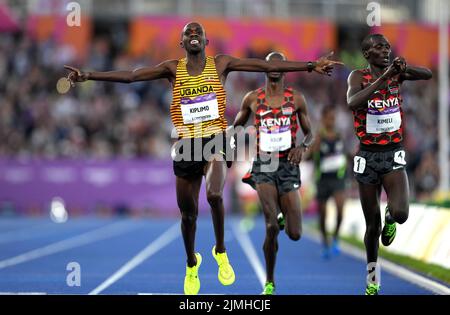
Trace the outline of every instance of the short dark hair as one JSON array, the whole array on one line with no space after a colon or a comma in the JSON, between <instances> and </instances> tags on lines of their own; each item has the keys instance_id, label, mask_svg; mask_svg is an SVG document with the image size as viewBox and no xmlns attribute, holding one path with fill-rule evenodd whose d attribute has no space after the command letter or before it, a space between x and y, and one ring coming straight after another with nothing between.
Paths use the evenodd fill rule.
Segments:
<instances>
[{"instance_id":1,"label":"short dark hair","mask_svg":"<svg viewBox=\"0 0 450 315\"><path fill-rule=\"evenodd\" d=\"M368 34L363 40L361 44L361 49L363 52L369 50L372 46L372 41L376 38L384 38L384 35L380 34Z\"/></svg>"}]
</instances>

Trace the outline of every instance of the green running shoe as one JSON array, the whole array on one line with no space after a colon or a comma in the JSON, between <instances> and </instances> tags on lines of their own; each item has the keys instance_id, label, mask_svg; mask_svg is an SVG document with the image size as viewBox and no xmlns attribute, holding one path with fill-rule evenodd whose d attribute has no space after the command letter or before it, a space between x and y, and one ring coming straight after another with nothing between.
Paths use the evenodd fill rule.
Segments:
<instances>
[{"instance_id":1,"label":"green running shoe","mask_svg":"<svg viewBox=\"0 0 450 315\"><path fill-rule=\"evenodd\" d=\"M266 282L265 285L263 292L260 294L265 295L274 295L275 293L275 284L274 286L273 282Z\"/></svg>"},{"instance_id":2,"label":"green running shoe","mask_svg":"<svg viewBox=\"0 0 450 315\"><path fill-rule=\"evenodd\" d=\"M380 285L378 284L368 284L365 291L365 295L378 295L378 294L380 290Z\"/></svg>"},{"instance_id":3,"label":"green running shoe","mask_svg":"<svg viewBox=\"0 0 450 315\"><path fill-rule=\"evenodd\" d=\"M277 215L277 219L280 231L281 230L283 230L285 226L285 219L282 212L281 212Z\"/></svg>"},{"instance_id":4,"label":"green running shoe","mask_svg":"<svg viewBox=\"0 0 450 315\"><path fill-rule=\"evenodd\" d=\"M390 216L390 215L388 207L386 207L385 216L385 224L382 231L381 238L382 243L384 246L388 246L392 243L395 238L396 234L396 223L388 223L387 221L387 217Z\"/></svg>"}]
</instances>

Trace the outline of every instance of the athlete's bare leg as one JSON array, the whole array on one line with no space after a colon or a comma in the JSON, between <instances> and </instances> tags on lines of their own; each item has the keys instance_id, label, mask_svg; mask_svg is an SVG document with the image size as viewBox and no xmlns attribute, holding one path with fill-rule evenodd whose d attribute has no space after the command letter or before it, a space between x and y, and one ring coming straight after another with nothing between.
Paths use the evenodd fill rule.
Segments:
<instances>
[{"instance_id":1,"label":"athlete's bare leg","mask_svg":"<svg viewBox=\"0 0 450 315\"><path fill-rule=\"evenodd\" d=\"M319 209L319 221L320 229L322 236L323 245L327 248L329 247L329 243L326 228L326 207L327 201L325 200L323 201L319 201L318 207Z\"/></svg>"},{"instance_id":2,"label":"athlete's bare leg","mask_svg":"<svg viewBox=\"0 0 450 315\"><path fill-rule=\"evenodd\" d=\"M359 193L366 224L366 230L364 240L366 251L367 263L377 263L379 243L379 239L381 232L380 200L381 192L381 185L372 185L359 183Z\"/></svg>"},{"instance_id":3,"label":"athlete's bare leg","mask_svg":"<svg viewBox=\"0 0 450 315\"><path fill-rule=\"evenodd\" d=\"M400 224L404 223L407 219L409 214L409 186L406 171L404 169L400 170L393 171L383 176L382 180L382 184L386 192L388 199L388 206L390 215L395 222Z\"/></svg>"},{"instance_id":4,"label":"athlete's bare leg","mask_svg":"<svg viewBox=\"0 0 450 315\"><path fill-rule=\"evenodd\" d=\"M333 196L335 201L337 214L336 212L336 225L333 236L334 240L338 240L339 232L343 217L343 210L346 194L345 195L345 190L341 190L336 192L335 192Z\"/></svg>"},{"instance_id":5,"label":"athlete's bare leg","mask_svg":"<svg viewBox=\"0 0 450 315\"><path fill-rule=\"evenodd\" d=\"M286 219L286 223L285 230L290 239L296 241L300 239L302 232L302 216L300 203L300 199L299 195L298 190L294 190L284 194L280 196L280 207L284 210L284 214Z\"/></svg>"},{"instance_id":6,"label":"athlete's bare leg","mask_svg":"<svg viewBox=\"0 0 450 315\"><path fill-rule=\"evenodd\" d=\"M189 267L195 266L197 262L195 256L195 242L196 224L198 213L198 200L200 188L202 180L202 176L200 174L199 176L190 178L176 177L176 190L178 206L181 212L181 229L185 248L187 257L187 263Z\"/></svg>"},{"instance_id":7,"label":"athlete's bare leg","mask_svg":"<svg viewBox=\"0 0 450 315\"><path fill-rule=\"evenodd\" d=\"M262 205L265 218L266 230L266 235L263 247L266 265L266 282L274 282L274 271L276 260L276 256L278 249L278 244L277 237L279 233L279 228L277 220L277 213L279 208L278 201L278 193L277 188L273 185L265 183L255 185Z\"/></svg>"},{"instance_id":8,"label":"athlete's bare leg","mask_svg":"<svg viewBox=\"0 0 450 315\"><path fill-rule=\"evenodd\" d=\"M226 165L225 161L219 159L217 160L214 159L207 164L206 169L206 182L207 200L211 207L211 211L215 234L216 244L216 253L221 253L225 252L224 237L224 215L223 194L226 172Z\"/></svg>"}]
</instances>

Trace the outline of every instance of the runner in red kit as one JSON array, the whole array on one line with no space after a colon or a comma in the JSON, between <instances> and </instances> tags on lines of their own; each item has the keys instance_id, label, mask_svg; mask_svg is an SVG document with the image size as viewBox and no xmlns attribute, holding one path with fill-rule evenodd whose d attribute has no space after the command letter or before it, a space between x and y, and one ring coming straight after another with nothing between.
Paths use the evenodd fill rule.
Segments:
<instances>
[{"instance_id":1,"label":"runner in red kit","mask_svg":"<svg viewBox=\"0 0 450 315\"><path fill-rule=\"evenodd\" d=\"M279 72L267 72L266 77L266 86L250 92L243 99L241 108L235 119L234 127L245 125L252 112L255 116L254 123L257 134L257 155L253 162L251 171L242 179L256 189L264 212L266 227L266 237L263 247L266 265L266 283L262 294L271 295L275 293L274 271L278 246L277 238L280 229L277 219L277 212L283 213L286 224L286 232L290 239L297 241L301 236L301 215L300 200L298 190L301 184L299 164L304 152L312 143L313 139L304 95L284 85L284 74ZM285 60L285 56L280 53L274 52L266 57L266 61ZM301 144L296 146L296 135L300 126L305 136Z\"/></svg>"},{"instance_id":2,"label":"runner in red kit","mask_svg":"<svg viewBox=\"0 0 450 315\"><path fill-rule=\"evenodd\" d=\"M377 295L380 289L379 268L377 264L379 241L380 234L384 246L390 245L396 236L396 223L402 224L407 220L409 211L409 189L406 171L406 153L403 147L404 131L402 100L400 89L402 82L406 80L428 80L433 76L429 69L407 65L405 58L397 57L390 63L391 46L387 39L381 34L370 34L362 41L362 52L369 64L367 68L353 71L348 78L347 102L349 109L353 111L355 132L360 142L360 148L354 159L354 174L359 186L360 199L366 222L366 230L364 241L366 249L368 274L365 295ZM388 201L385 213L385 220L383 229L381 228L380 199L382 187L386 192Z\"/></svg>"}]
</instances>

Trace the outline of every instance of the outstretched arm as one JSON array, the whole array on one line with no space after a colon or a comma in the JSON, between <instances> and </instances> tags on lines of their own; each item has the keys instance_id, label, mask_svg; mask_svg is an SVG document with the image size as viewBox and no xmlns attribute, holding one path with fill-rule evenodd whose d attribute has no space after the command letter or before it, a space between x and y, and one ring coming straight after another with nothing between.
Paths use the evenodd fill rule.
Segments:
<instances>
[{"instance_id":1,"label":"outstretched arm","mask_svg":"<svg viewBox=\"0 0 450 315\"><path fill-rule=\"evenodd\" d=\"M255 91L252 91L247 93L244 97L242 101L240 110L237 114L234 121L233 126L235 128L238 126L244 126L247 122L250 116L252 111L251 108L252 103L256 100L256 95Z\"/></svg>"},{"instance_id":2,"label":"outstretched arm","mask_svg":"<svg viewBox=\"0 0 450 315\"><path fill-rule=\"evenodd\" d=\"M294 97L294 101L296 105L297 103L298 108L297 112L301 128L304 135L304 138L301 145L294 148L289 152L288 159L292 165L293 164L297 165L302 161L302 157L305 152L312 144L314 140L313 134L311 130L311 125L310 120L308 115L306 101L303 95L295 91Z\"/></svg>"},{"instance_id":3,"label":"outstretched arm","mask_svg":"<svg viewBox=\"0 0 450 315\"><path fill-rule=\"evenodd\" d=\"M89 80L129 83L139 81L146 81L166 78L172 80L174 76L174 65L176 68L176 60L169 60L171 61L166 61L154 67L146 67L140 68L130 71L119 71L97 72L84 72L74 67L68 66L63 66L70 71L69 78L72 82L83 82Z\"/></svg>"},{"instance_id":4,"label":"outstretched arm","mask_svg":"<svg viewBox=\"0 0 450 315\"><path fill-rule=\"evenodd\" d=\"M216 58L217 63L223 66L223 72L227 73L233 71L263 72L283 72L304 71L308 71L308 62L287 61L279 60L274 60L266 61L261 59L251 58L237 58L227 55L218 55ZM330 60L329 59L333 54L333 52L320 58L316 61L312 63L313 68L311 69L319 73L330 75L334 65L343 65L342 62Z\"/></svg>"}]
</instances>

